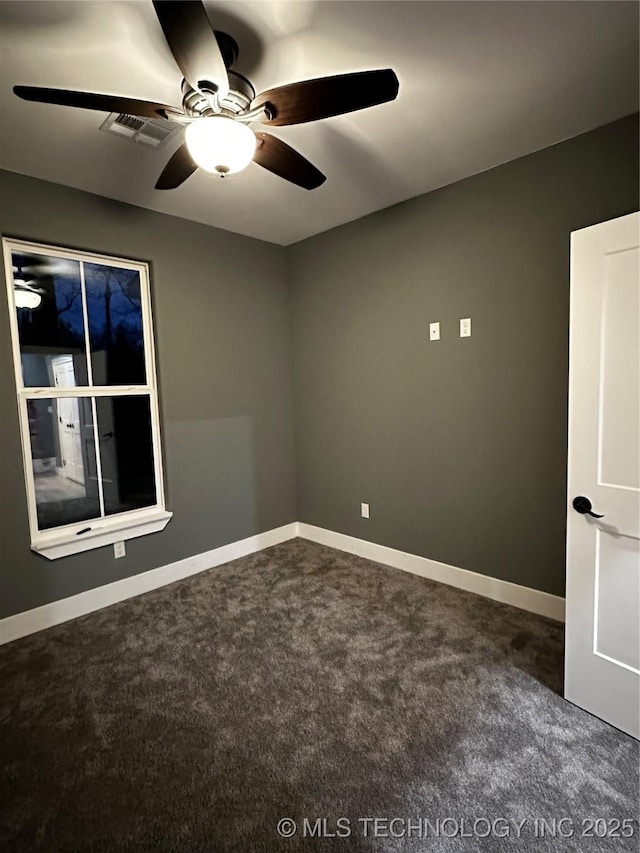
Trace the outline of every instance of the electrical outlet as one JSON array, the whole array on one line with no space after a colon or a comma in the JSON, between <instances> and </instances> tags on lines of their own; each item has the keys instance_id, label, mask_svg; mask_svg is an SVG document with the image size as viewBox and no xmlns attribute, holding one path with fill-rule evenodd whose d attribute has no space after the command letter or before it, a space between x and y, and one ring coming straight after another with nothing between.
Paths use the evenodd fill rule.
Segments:
<instances>
[{"instance_id":1,"label":"electrical outlet","mask_svg":"<svg viewBox=\"0 0 640 853\"><path fill-rule=\"evenodd\" d=\"M362 517L367 519L370 517L369 504L367 503L361 503L361 515Z\"/></svg>"},{"instance_id":2,"label":"electrical outlet","mask_svg":"<svg viewBox=\"0 0 640 853\"><path fill-rule=\"evenodd\" d=\"M440 340L440 323L438 322L431 323L429 328L430 332L430 340L435 341Z\"/></svg>"},{"instance_id":3,"label":"electrical outlet","mask_svg":"<svg viewBox=\"0 0 640 853\"><path fill-rule=\"evenodd\" d=\"M126 555L125 541L122 541L114 543L114 553L115 559L121 558Z\"/></svg>"},{"instance_id":4,"label":"electrical outlet","mask_svg":"<svg viewBox=\"0 0 640 853\"><path fill-rule=\"evenodd\" d=\"M460 319L460 337L471 337L471 320L469 317L464 319Z\"/></svg>"}]
</instances>

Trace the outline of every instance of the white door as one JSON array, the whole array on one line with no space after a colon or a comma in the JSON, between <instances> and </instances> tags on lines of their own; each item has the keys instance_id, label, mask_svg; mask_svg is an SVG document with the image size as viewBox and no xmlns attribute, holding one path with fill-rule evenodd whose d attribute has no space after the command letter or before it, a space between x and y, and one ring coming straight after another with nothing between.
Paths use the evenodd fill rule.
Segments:
<instances>
[{"instance_id":1,"label":"white door","mask_svg":"<svg viewBox=\"0 0 640 853\"><path fill-rule=\"evenodd\" d=\"M81 424L77 398L59 398L57 402L59 443L62 460L62 467L61 472L63 476L83 485L85 481L82 447ZM72 357L64 355L52 359L52 369L56 387L76 387L76 382Z\"/></svg>"},{"instance_id":2,"label":"white door","mask_svg":"<svg viewBox=\"0 0 640 853\"><path fill-rule=\"evenodd\" d=\"M640 318L640 214L633 214L572 233L571 250L571 301L567 558L565 698L637 738L640 734Z\"/></svg>"}]
</instances>

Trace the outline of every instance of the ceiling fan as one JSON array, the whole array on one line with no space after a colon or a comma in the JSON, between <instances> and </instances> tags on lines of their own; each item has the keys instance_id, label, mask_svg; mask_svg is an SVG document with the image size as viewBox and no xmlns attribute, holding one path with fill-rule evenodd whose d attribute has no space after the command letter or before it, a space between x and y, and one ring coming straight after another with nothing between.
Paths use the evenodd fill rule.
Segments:
<instances>
[{"instance_id":1,"label":"ceiling fan","mask_svg":"<svg viewBox=\"0 0 640 853\"><path fill-rule=\"evenodd\" d=\"M22 263L18 262L17 265L12 267L15 303L17 308L25 308L32 309L39 306L45 291L37 286L37 280L27 280L24 274Z\"/></svg>"},{"instance_id":2,"label":"ceiling fan","mask_svg":"<svg viewBox=\"0 0 640 853\"><path fill-rule=\"evenodd\" d=\"M308 190L319 187L327 178L312 163L280 139L264 131L254 131L248 126L255 121L268 126L285 126L313 121L362 109L396 99L399 87L398 79L392 69L365 71L307 80L270 89L256 95L254 87L247 78L231 69L239 54L238 44L228 34L213 29L201 0L151 0L170 49L182 74L182 108L126 97L30 86L14 86L13 93L26 100L180 122L186 126L185 141L169 159L155 186L162 190L179 187L198 167L221 176L240 171L252 161L278 176Z\"/></svg>"}]
</instances>

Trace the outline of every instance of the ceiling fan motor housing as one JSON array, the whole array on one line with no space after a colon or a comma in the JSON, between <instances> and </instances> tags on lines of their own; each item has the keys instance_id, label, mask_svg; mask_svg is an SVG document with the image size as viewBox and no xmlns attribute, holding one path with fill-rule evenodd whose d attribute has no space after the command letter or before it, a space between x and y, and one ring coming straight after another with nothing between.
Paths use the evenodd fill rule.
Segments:
<instances>
[{"instance_id":1,"label":"ceiling fan motor housing","mask_svg":"<svg viewBox=\"0 0 640 853\"><path fill-rule=\"evenodd\" d=\"M249 80L237 72L229 71L229 90L225 98L219 102L223 113L238 115L247 111L256 94L253 86ZM181 88L183 96L182 105L185 112L192 117L211 115L215 114L206 95L190 86L187 81L183 79Z\"/></svg>"},{"instance_id":2,"label":"ceiling fan motor housing","mask_svg":"<svg viewBox=\"0 0 640 853\"><path fill-rule=\"evenodd\" d=\"M214 34L227 71L234 65L238 58L239 54L239 48L237 43L233 37L222 31L214 30Z\"/></svg>"}]
</instances>

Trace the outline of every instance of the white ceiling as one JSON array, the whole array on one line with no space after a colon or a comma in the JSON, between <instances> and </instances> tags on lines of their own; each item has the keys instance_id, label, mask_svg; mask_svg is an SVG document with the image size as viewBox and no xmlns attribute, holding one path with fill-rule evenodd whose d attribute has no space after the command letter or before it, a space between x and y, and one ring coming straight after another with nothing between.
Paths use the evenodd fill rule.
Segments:
<instances>
[{"instance_id":1,"label":"white ceiling","mask_svg":"<svg viewBox=\"0 0 640 853\"><path fill-rule=\"evenodd\" d=\"M637 2L343 2L339 0L207 0L206 6L212 25L235 36L241 51L235 68L250 78L258 91L302 79L363 69L393 67L401 83L396 102L312 124L271 129L299 150L328 176L325 185L308 193L255 166L222 180L199 171L176 191L154 191L155 181L178 142L158 152L98 131L105 114L26 102L11 94L13 84L87 90L180 104L180 76L149 1L0 2L1 111L0 162L1 167L275 243L286 245L610 122L638 110L638 6Z\"/></svg>"}]
</instances>

